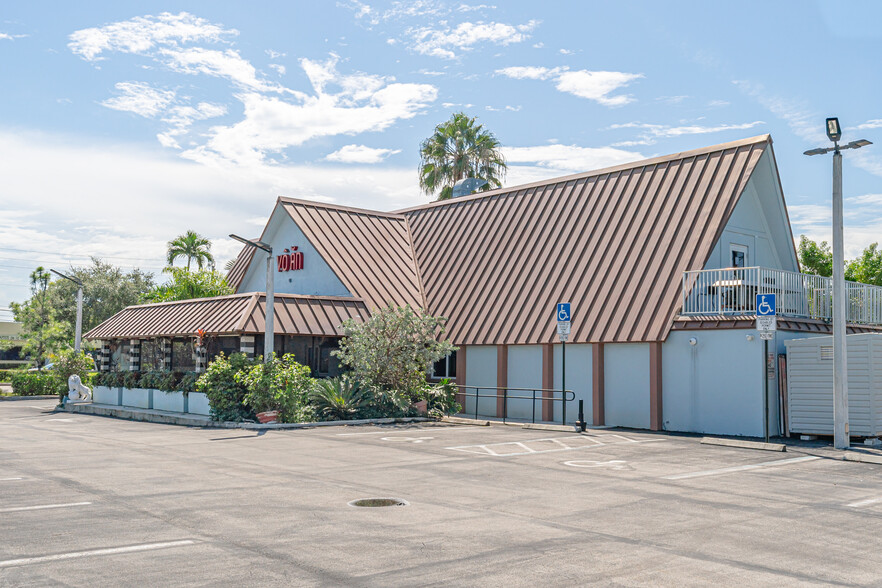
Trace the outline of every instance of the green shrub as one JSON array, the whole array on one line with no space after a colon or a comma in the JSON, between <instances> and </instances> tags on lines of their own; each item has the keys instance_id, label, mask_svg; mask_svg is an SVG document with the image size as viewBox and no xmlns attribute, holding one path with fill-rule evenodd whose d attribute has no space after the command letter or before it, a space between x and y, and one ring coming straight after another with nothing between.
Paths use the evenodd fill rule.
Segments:
<instances>
[{"instance_id":1,"label":"green shrub","mask_svg":"<svg viewBox=\"0 0 882 588\"><path fill-rule=\"evenodd\" d=\"M23 373L27 370L19 369L2 369L0 372L0 383L11 383L11 379L14 374Z\"/></svg>"},{"instance_id":2,"label":"green shrub","mask_svg":"<svg viewBox=\"0 0 882 588\"><path fill-rule=\"evenodd\" d=\"M94 366L94 360L89 356L82 352L76 353L72 350L66 350L59 353L53 357L53 364L52 371L56 373L59 378L64 385L63 388L59 393L59 402L63 403L68 394L68 380L73 375L78 375L83 384L89 385L90 381L90 373Z\"/></svg>"},{"instance_id":3,"label":"green shrub","mask_svg":"<svg viewBox=\"0 0 882 588\"><path fill-rule=\"evenodd\" d=\"M196 383L199 377L199 374L192 372L187 372L182 376L177 384L177 390L182 392L185 394L196 391Z\"/></svg>"},{"instance_id":4,"label":"green shrub","mask_svg":"<svg viewBox=\"0 0 882 588\"><path fill-rule=\"evenodd\" d=\"M373 396L369 390L361 388L359 384L344 376L332 379L318 381L309 395L309 401L320 415L330 420L344 420L357 418L359 412L372 404Z\"/></svg>"},{"instance_id":5,"label":"green shrub","mask_svg":"<svg viewBox=\"0 0 882 588\"><path fill-rule=\"evenodd\" d=\"M13 394L21 396L58 395L61 397L67 393L67 382L61 380L58 374L51 370L39 372L20 372L12 375L11 380L13 390Z\"/></svg>"},{"instance_id":6,"label":"green shrub","mask_svg":"<svg viewBox=\"0 0 882 588\"><path fill-rule=\"evenodd\" d=\"M207 367L207 371L199 377L195 384L196 391L206 394L209 401L212 420L238 422L255 419L254 411L245 404L245 397L248 391L246 385L237 381L235 376L239 373L254 366L256 361L248 358L244 353L233 353L227 358L221 352Z\"/></svg>"},{"instance_id":7,"label":"green shrub","mask_svg":"<svg viewBox=\"0 0 882 588\"><path fill-rule=\"evenodd\" d=\"M308 396L316 381L310 377L311 371L308 367L297 363L293 354L286 354L281 359L274 357L267 363L255 363L250 367L237 372L233 378L246 389L243 403L256 413L278 410L280 422L302 422L315 419L315 415L308 402Z\"/></svg>"},{"instance_id":8,"label":"green shrub","mask_svg":"<svg viewBox=\"0 0 882 588\"><path fill-rule=\"evenodd\" d=\"M426 398L428 402L428 410L430 416L439 417L459 413L462 409L461 405L456 401L456 396L458 389L455 383L446 378L437 383L426 388Z\"/></svg>"}]
</instances>

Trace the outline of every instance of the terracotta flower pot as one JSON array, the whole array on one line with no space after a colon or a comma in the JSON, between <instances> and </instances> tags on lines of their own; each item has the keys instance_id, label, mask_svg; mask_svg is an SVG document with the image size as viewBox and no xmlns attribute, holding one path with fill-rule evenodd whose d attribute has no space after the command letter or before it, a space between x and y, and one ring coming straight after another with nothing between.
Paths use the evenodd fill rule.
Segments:
<instances>
[{"instance_id":1,"label":"terracotta flower pot","mask_svg":"<svg viewBox=\"0 0 882 588\"><path fill-rule=\"evenodd\" d=\"M261 424L266 424L273 423L277 421L279 415L279 411L268 411L262 412L256 414L258 419Z\"/></svg>"},{"instance_id":2,"label":"terracotta flower pot","mask_svg":"<svg viewBox=\"0 0 882 588\"><path fill-rule=\"evenodd\" d=\"M412 404L412 408L416 409L417 412L424 415L428 413L427 400L422 400Z\"/></svg>"}]
</instances>

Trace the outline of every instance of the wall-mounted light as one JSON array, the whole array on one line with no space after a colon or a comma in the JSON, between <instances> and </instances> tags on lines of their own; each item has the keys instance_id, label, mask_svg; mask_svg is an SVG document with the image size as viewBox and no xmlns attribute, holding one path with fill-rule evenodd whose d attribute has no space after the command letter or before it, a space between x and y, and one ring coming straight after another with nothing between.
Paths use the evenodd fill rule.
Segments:
<instances>
[{"instance_id":1,"label":"wall-mounted light","mask_svg":"<svg viewBox=\"0 0 882 588\"><path fill-rule=\"evenodd\" d=\"M698 344L698 339L695 337L691 337L688 342L689 342L689 345L694 347L695 346Z\"/></svg>"},{"instance_id":2,"label":"wall-mounted light","mask_svg":"<svg viewBox=\"0 0 882 588\"><path fill-rule=\"evenodd\" d=\"M755 339L754 335L750 334L746 335L746 340L749 342L753 341Z\"/></svg>"}]
</instances>

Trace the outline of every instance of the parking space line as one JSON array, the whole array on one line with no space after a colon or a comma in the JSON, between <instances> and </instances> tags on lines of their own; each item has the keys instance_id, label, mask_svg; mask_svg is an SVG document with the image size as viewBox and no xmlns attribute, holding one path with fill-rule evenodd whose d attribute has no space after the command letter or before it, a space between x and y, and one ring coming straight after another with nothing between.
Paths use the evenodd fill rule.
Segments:
<instances>
[{"instance_id":1,"label":"parking space line","mask_svg":"<svg viewBox=\"0 0 882 588\"><path fill-rule=\"evenodd\" d=\"M12 481L21 480L24 478L20 477L9 477L5 478L0 478L0 482L7 481Z\"/></svg>"},{"instance_id":2,"label":"parking space line","mask_svg":"<svg viewBox=\"0 0 882 588\"><path fill-rule=\"evenodd\" d=\"M663 441L665 439L634 440L621 435L613 434L606 434L598 436L580 436L536 439L521 441L500 442L488 444L447 447L446 449L482 455L490 455L496 457L503 457L529 455L592 448L604 447L609 445L645 443ZM537 449L529 445L538 443L551 443L557 447L549 449ZM508 449L520 448L524 451L508 451Z\"/></svg>"},{"instance_id":3,"label":"parking space line","mask_svg":"<svg viewBox=\"0 0 882 588\"><path fill-rule=\"evenodd\" d=\"M451 427L435 426L429 427L420 427L413 429L389 430L364 432L342 433L336 433L335 436L353 436L368 435L385 434L408 433L416 430L423 431L431 429L434 430L443 430L445 431L457 429L473 429L480 430L480 427L470 426Z\"/></svg>"},{"instance_id":4,"label":"parking space line","mask_svg":"<svg viewBox=\"0 0 882 588\"><path fill-rule=\"evenodd\" d=\"M29 565L64 560L94 556L112 555L154 550L195 544L197 541L189 540L183 540L144 544L127 546L66 553L10 560L0 561L0 568Z\"/></svg>"},{"instance_id":5,"label":"parking space line","mask_svg":"<svg viewBox=\"0 0 882 588\"><path fill-rule=\"evenodd\" d=\"M868 499L855 502L849 504L846 506L853 508L858 508L881 502L882 502L882 497L878 497L876 498Z\"/></svg>"},{"instance_id":6,"label":"parking space line","mask_svg":"<svg viewBox=\"0 0 882 588\"><path fill-rule=\"evenodd\" d=\"M76 503L53 504L22 507L0 508L0 513L6 513L26 511L63 508L70 507L91 505L93 502L78 502Z\"/></svg>"},{"instance_id":7,"label":"parking space line","mask_svg":"<svg viewBox=\"0 0 882 588\"><path fill-rule=\"evenodd\" d=\"M731 473L756 469L772 467L822 459L817 456L802 456L804 457L793 458L740 466L680 474L665 476L662 479L673 480L678 480Z\"/></svg>"}]
</instances>

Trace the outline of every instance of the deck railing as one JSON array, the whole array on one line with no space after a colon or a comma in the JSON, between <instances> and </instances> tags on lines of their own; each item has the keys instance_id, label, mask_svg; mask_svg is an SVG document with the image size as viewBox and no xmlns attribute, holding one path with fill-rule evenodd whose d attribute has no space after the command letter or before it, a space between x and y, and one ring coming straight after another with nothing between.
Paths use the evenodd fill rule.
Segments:
<instances>
[{"instance_id":1,"label":"deck railing","mask_svg":"<svg viewBox=\"0 0 882 588\"><path fill-rule=\"evenodd\" d=\"M683 275L682 298L682 315L689 316L734 315L756 315L756 294L777 294L777 315L828 320L832 320L832 282L831 278L782 270L758 267L686 271ZM846 281L847 309L847 320L851 323L882 325L882 287Z\"/></svg>"}]
</instances>

